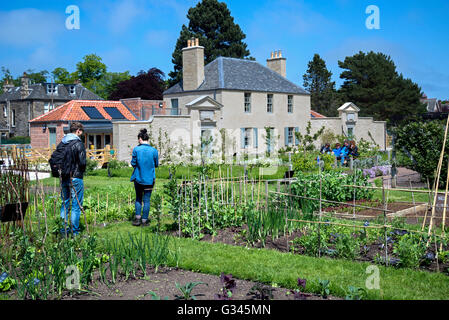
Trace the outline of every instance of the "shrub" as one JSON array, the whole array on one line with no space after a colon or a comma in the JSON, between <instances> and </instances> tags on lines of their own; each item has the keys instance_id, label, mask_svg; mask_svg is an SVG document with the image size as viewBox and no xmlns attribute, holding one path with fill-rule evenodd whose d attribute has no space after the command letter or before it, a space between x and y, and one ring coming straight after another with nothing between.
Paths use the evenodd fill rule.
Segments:
<instances>
[{"instance_id":1,"label":"shrub","mask_svg":"<svg viewBox=\"0 0 449 320\"><path fill-rule=\"evenodd\" d=\"M422 259L425 254L426 250L426 245L425 247L426 240L420 241L419 235L406 234L400 238L398 242L394 245L394 253L398 255L400 262L401 266L406 267L414 268L418 268Z\"/></svg>"},{"instance_id":2,"label":"shrub","mask_svg":"<svg viewBox=\"0 0 449 320\"><path fill-rule=\"evenodd\" d=\"M114 170L118 169L127 168L129 167L128 163L125 161L120 161L113 159L115 160L111 160L108 165L110 170Z\"/></svg>"},{"instance_id":3,"label":"shrub","mask_svg":"<svg viewBox=\"0 0 449 320\"><path fill-rule=\"evenodd\" d=\"M88 175L95 171L98 167L98 162L95 161L88 158L86 160L86 174Z\"/></svg>"},{"instance_id":4,"label":"shrub","mask_svg":"<svg viewBox=\"0 0 449 320\"><path fill-rule=\"evenodd\" d=\"M317 163L315 159L316 157L312 154L305 154L301 152L297 153L295 153L292 157L293 170L297 172L299 171L304 172L309 172L313 170L317 167Z\"/></svg>"},{"instance_id":5,"label":"shrub","mask_svg":"<svg viewBox=\"0 0 449 320\"><path fill-rule=\"evenodd\" d=\"M419 121L415 121L404 125L395 129L396 139L395 146L396 150L401 151L413 157L414 160L409 167L421 174L424 179L428 178L432 181L435 177L435 169L438 164L443 144L445 128L445 121L431 121L427 122ZM448 163L449 155L449 143L446 143L444 154L443 164ZM447 173L447 166L443 165L442 168L441 177L446 177ZM440 187L444 187L445 179L440 179Z\"/></svg>"},{"instance_id":6,"label":"shrub","mask_svg":"<svg viewBox=\"0 0 449 320\"><path fill-rule=\"evenodd\" d=\"M358 186L369 186L368 177L364 177L361 170L356 170L354 174L348 175L332 171L322 173L321 180L322 199L333 201L343 202L353 200L354 194L354 187L345 187L345 185L353 185L354 183ZM291 189L293 194L310 198L319 199L320 193L320 174L312 174L306 175L298 171L296 175L297 180L291 184ZM374 192L370 189L356 188L355 191L355 196L356 200L364 199L371 200ZM319 206L319 202L315 200L304 201L304 199L299 198L299 202L301 205L306 203L312 206L312 209L316 211ZM330 206L325 201L324 206Z\"/></svg>"}]
</instances>

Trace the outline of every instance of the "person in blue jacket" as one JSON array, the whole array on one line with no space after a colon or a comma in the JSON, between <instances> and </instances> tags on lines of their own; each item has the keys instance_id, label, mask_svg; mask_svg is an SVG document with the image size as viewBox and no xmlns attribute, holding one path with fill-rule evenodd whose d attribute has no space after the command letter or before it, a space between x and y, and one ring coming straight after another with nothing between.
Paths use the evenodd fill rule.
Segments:
<instances>
[{"instance_id":1,"label":"person in blue jacket","mask_svg":"<svg viewBox=\"0 0 449 320\"><path fill-rule=\"evenodd\" d=\"M343 149L340 144L341 143L336 143L335 148L332 150L337 160L338 161L336 162L341 161L342 164L344 162L344 158L345 154Z\"/></svg>"},{"instance_id":2,"label":"person in blue jacket","mask_svg":"<svg viewBox=\"0 0 449 320\"><path fill-rule=\"evenodd\" d=\"M345 140L341 152L341 164L344 165L345 161L348 160L349 160L349 156L351 151L349 141L347 140Z\"/></svg>"},{"instance_id":3,"label":"person in blue jacket","mask_svg":"<svg viewBox=\"0 0 449 320\"><path fill-rule=\"evenodd\" d=\"M135 210L135 218L132 223L135 226L149 226L149 221L150 201L156 178L155 169L159 166L158 155L158 151L149 144L149 136L146 129L142 129L138 135L138 139L139 145L133 149L131 165L134 169L131 179L134 183L136 195ZM143 204L143 214L142 211L142 202Z\"/></svg>"}]
</instances>

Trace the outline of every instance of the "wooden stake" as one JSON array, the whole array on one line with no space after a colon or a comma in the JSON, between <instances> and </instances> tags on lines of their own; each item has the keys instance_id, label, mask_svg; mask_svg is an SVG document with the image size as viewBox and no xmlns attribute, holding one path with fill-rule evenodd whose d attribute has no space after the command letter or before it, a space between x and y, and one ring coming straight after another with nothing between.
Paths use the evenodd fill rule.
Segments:
<instances>
[{"instance_id":1,"label":"wooden stake","mask_svg":"<svg viewBox=\"0 0 449 320\"><path fill-rule=\"evenodd\" d=\"M432 213L429 226L428 232L428 236L430 236L433 225L433 221L435 214L435 208L438 194L439 182L441 171L444 154L445 150L446 142L449 126L449 117L448 115L443 143L442 151L441 151L439 163L437 173L435 187L435 192L432 210ZM428 247L430 239L429 237L429 240L427 244L427 248Z\"/></svg>"},{"instance_id":2,"label":"wooden stake","mask_svg":"<svg viewBox=\"0 0 449 320\"><path fill-rule=\"evenodd\" d=\"M448 163L448 169L447 176L445 193L444 204L443 212L442 227L442 235L444 238L445 234L445 223L447 208L448 186L449 188L449 160ZM442 251L442 242L440 246L440 251Z\"/></svg>"}]
</instances>

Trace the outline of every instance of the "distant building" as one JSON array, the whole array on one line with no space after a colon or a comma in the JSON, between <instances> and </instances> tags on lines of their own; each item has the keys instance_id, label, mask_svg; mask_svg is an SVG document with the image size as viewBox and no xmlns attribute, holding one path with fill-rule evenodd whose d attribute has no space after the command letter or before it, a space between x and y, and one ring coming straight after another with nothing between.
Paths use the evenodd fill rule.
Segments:
<instances>
[{"instance_id":1,"label":"distant building","mask_svg":"<svg viewBox=\"0 0 449 320\"><path fill-rule=\"evenodd\" d=\"M30 121L31 141L32 148L47 148L51 146L59 144L65 134L69 132L70 124L75 121L81 122L84 126L84 135L82 138L85 143L86 149L92 146L96 149L102 149L107 145L114 146L112 121L116 120L121 121L134 121L138 120L131 110L119 101L79 100L72 100Z\"/></svg>"},{"instance_id":2,"label":"distant building","mask_svg":"<svg viewBox=\"0 0 449 320\"><path fill-rule=\"evenodd\" d=\"M426 105L426 108L427 112L443 112L442 109L441 101L435 98L431 98L429 99L425 94L420 100L420 102Z\"/></svg>"},{"instance_id":3,"label":"distant building","mask_svg":"<svg viewBox=\"0 0 449 320\"><path fill-rule=\"evenodd\" d=\"M79 83L71 84L43 83L31 84L25 72L21 79L21 86L15 87L11 84L5 83L3 87L3 94L0 95L0 131L4 137L23 136L30 136L30 130L29 121L52 110L65 103L72 100L103 100L102 98L87 89Z\"/></svg>"}]
</instances>

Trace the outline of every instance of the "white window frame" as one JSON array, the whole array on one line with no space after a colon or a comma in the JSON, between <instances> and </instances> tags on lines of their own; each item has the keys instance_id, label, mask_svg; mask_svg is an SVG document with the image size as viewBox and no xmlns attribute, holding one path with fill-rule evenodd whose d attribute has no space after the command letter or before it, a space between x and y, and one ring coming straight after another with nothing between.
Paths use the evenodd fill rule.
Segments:
<instances>
[{"instance_id":1,"label":"white window frame","mask_svg":"<svg viewBox=\"0 0 449 320\"><path fill-rule=\"evenodd\" d=\"M287 100L288 104L287 102L288 106L288 113L293 113L293 104L294 96L292 95L288 95Z\"/></svg>"},{"instance_id":2,"label":"white window frame","mask_svg":"<svg viewBox=\"0 0 449 320\"><path fill-rule=\"evenodd\" d=\"M16 127L16 110L14 109L12 109L11 116L11 123L12 127Z\"/></svg>"},{"instance_id":3,"label":"white window frame","mask_svg":"<svg viewBox=\"0 0 449 320\"><path fill-rule=\"evenodd\" d=\"M58 93L58 86L55 84L47 84L47 94L50 95L57 95Z\"/></svg>"},{"instance_id":4,"label":"white window frame","mask_svg":"<svg viewBox=\"0 0 449 320\"><path fill-rule=\"evenodd\" d=\"M247 92L245 93L244 94L244 112L247 113L251 113L251 93Z\"/></svg>"},{"instance_id":5,"label":"white window frame","mask_svg":"<svg viewBox=\"0 0 449 320\"><path fill-rule=\"evenodd\" d=\"M3 106L3 114L4 118L7 118L7 106Z\"/></svg>"},{"instance_id":6,"label":"white window frame","mask_svg":"<svg viewBox=\"0 0 449 320\"><path fill-rule=\"evenodd\" d=\"M251 145L251 136L252 128L245 128L244 141L244 149L248 149Z\"/></svg>"},{"instance_id":7,"label":"white window frame","mask_svg":"<svg viewBox=\"0 0 449 320\"><path fill-rule=\"evenodd\" d=\"M289 146L293 146L294 144L294 140L295 136L294 131L295 133L295 128L293 127L288 127L288 139L287 141Z\"/></svg>"},{"instance_id":8,"label":"white window frame","mask_svg":"<svg viewBox=\"0 0 449 320\"><path fill-rule=\"evenodd\" d=\"M267 113L273 113L273 107L274 95L272 94L267 94Z\"/></svg>"}]
</instances>

